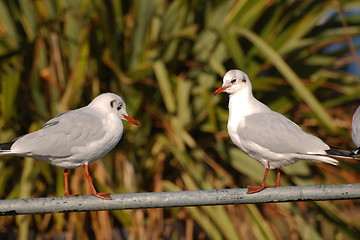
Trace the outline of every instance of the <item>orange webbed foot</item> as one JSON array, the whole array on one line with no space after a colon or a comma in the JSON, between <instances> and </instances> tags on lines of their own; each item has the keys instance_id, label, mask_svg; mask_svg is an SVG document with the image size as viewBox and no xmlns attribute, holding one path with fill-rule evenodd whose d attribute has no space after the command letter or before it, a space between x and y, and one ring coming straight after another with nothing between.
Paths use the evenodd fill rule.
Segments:
<instances>
[{"instance_id":1,"label":"orange webbed foot","mask_svg":"<svg viewBox=\"0 0 360 240\"><path fill-rule=\"evenodd\" d=\"M265 186L247 186L248 192L247 190L247 194L251 194L259 192L266 188Z\"/></svg>"},{"instance_id":2,"label":"orange webbed foot","mask_svg":"<svg viewBox=\"0 0 360 240\"><path fill-rule=\"evenodd\" d=\"M106 200L112 200L111 195L110 197L110 193L93 193L93 195L99 198Z\"/></svg>"}]
</instances>

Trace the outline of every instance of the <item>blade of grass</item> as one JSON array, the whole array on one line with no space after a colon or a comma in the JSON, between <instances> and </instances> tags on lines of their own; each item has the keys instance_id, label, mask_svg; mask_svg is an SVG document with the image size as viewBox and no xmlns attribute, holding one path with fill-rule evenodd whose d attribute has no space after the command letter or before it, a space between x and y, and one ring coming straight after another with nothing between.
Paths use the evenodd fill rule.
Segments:
<instances>
[{"instance_id":1,"label":"blade of grass","mask_svg":"<svg viewBox=\"0 0 360 240\"><path fill-rule=\"evenodd\" d=\"M174 94L172 90L171 84L168 72L165 65L163 61L159 60L155 62L154 61L153 67L157 82L158 82L159 86L166 108L169 113L174 113L176 109L175 99L174 98Z\"/></svg>"}]
</instances>

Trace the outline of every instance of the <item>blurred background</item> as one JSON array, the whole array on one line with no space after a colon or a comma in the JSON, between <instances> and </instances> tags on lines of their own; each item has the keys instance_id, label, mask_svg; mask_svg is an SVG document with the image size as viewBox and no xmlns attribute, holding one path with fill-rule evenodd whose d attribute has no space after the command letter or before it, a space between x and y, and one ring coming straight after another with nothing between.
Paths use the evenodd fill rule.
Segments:
<instances>
[{"instance_id":1,"label":"blurred background","mask_svg":"<svg viewBox=\"0 0 360 240\"><path fill-rule=\"evenodd\" d=\"M117 193L235 188L261 183L264 166L247 156L234 146L228 136L226 127L228 116L228 94L211 97L215 89L221 86L223 76L227 70L235 68L245 71L252 80L254 95L272 109L281 113L297 123L306 131L318 136L330 145L351 150L354 146L350 136L352 115L360 103L360 60L356 54L360 45L360 2L356 0L315 0L311 1L251 0L136 0L130 1L108 0L0 0L0 141L4 142L31 131L37 130L49 119L61 112L87 105L94 97L104 92L113 92L125 98L128 113L140 122L140 128L124 122L126 132L117 147L101 160L89 165L98 191ZM325 201L321 202L296 202L271 204L132 210L120 211L0 217L0 239L251 239L358 239L360 232L360 201ZM42 161L9 156L0 158L0 198L5 199L64 196L63 169L57 169ZM282 185L303 185L353 183L359 182L360 166L357 161L342 161L339 166L302 162L283 168ZM83 173L83 168L70 171L71 192L91 194ZM276 177L271 173L269 183Z\"/></svg>"}]
</instances>

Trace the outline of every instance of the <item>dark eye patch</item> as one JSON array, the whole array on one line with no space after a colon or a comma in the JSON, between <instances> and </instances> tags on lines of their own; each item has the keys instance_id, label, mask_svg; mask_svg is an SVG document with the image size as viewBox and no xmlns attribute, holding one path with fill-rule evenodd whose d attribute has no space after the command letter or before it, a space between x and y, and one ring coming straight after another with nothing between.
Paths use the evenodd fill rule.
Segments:
<instances>
[{"instance_id":1,"label":"dark eye patch","mask_svg":"<svg viewBox=\"0 0 360 240\"><path fill-rule=\"evenodd\" d=\"M113 100L110 102L110 105L113 109L115 101L116 100Z\"/></svg>"},{"instance_id":2,"label":"dark eye patch","mask_svg":"<svg viewBox=\"0 0 360 240\"><path fill-rule=\"evenodd\" d=\"M119 104L117 108L118 112L122 107L122 104Z\"/></svg>"},{"instance_id":3,"label":"dark eye patch","mask_svg":"<svg viewBox=\"0 0 360 240\"><path fill-rule=\"evenodd\" d=\"M236 79L232 79L231 82L232 84L236 82L238 80Z\"/></svg>"}]
</instances>

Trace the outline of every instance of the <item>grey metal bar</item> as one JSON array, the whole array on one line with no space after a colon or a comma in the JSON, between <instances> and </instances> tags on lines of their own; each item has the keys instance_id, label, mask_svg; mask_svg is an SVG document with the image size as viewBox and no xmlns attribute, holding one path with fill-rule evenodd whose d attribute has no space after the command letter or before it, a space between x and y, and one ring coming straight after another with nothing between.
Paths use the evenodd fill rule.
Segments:
<instances>
[{"instance_id":1,"label":"grey metal bar","mask_svg":"<svg viewBox=\"0 0 360 240\"><path fill-rule=\"evenodd\" d=\"M0 200L0 216L9 215L38 214L68 212L95 211L133 209L154 208L177 207L240 204L271 203L281 202L300 201L346 200L347 199L360 199L360 183L355 184L318 185L312 186L297 186L270 188L254 194L246 194L246 188L236 189L206 190L166 192L133 193L129 194L111 194L112 200L105 200L92 196L60 197L53 197L24 199Z\"/></svg>"}]
</instances>

